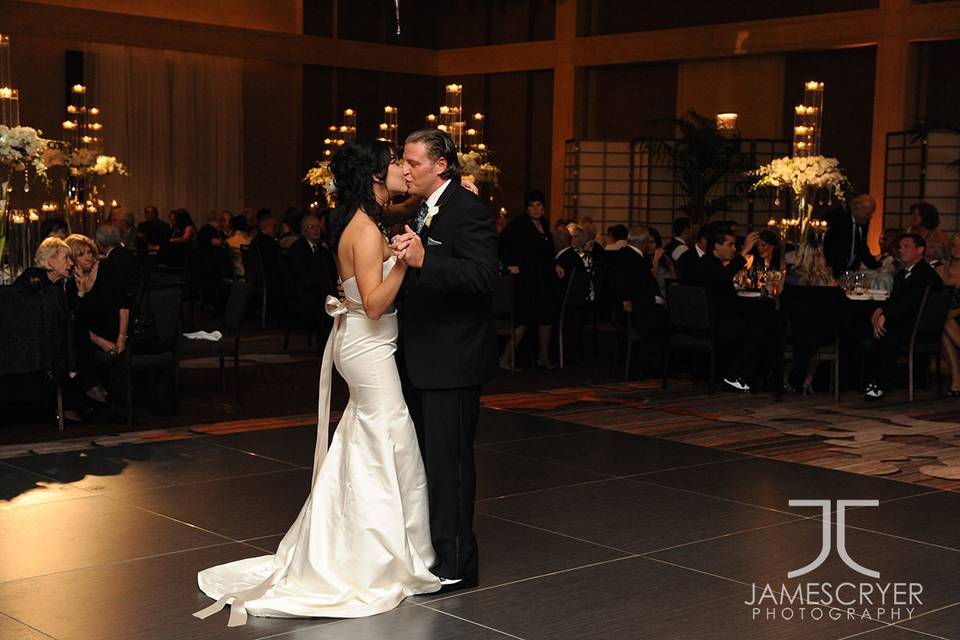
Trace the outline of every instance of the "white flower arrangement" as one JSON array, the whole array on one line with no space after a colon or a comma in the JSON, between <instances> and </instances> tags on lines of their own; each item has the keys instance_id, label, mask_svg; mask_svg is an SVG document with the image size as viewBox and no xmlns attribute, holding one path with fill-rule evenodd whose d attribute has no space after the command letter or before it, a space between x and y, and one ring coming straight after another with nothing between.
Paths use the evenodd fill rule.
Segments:
<instances>
[{"instance_id":1,"label":"white flower arrangement","mask_svg":"<svg viewBox=\"0 0 960 640\"><path fill-rule=\"evenodd\" d=\"M498 187L500 169L489 161L488 152L482 151L472 150L466 153L458 152L458 159L461 166L462 178L477 183L490 183Z\"/></svg>"},{"instance_id":2,"label":"white flower arrangement","mask_svg":"<svg viewBox=\"0 0 960 640\"><path fill-rule=\"evenodd\" d=\"M99 175L107 175L115 173L122 175L127 175L126 167L113 156L98 155L93 165L88 168L88 173Z\"/></svg>"},{"instance_id":3,"label":"white flower arrangement","mask_svg":"<svg viewBox=\"0 0 960 640\"><path fill-rule=\"evenodd\" d=\"M312 186L323 188L327 196L333 194L336 190L333 175L329 168L329 161L321 161L309 170L302 180Z\"/></svg>"},{"instance_id":4,"label":"white flower arrangement","mask_svg":"<svg viewBox=\"0 0 960 640\"><path fill-rule=\"evenodd\" d=\"M842 172L837 159L818 155L805 157L786 157L775 159L753 171L748 172L749 176L760 178L750 188L754 190L765 187L788 188L798 197L803 195L810 189L826 189L840 201L844 201L844 189L849 186L849 181Z\"/></svg>"},{"instance_id":5,"label":"white flower arrangement","mask_svg":"<svg viewBox=\"0 0 960 640\"><path fill-rule=\"evenodd\" d=\"M8 127L0 124L0 163L14 171L25 171L31 164L39 177L45 176L47 167L43 159L43 153L49 143L40 136L40 132L30 127L21 126L17 127Z\"/></svg>"}]
</instances>

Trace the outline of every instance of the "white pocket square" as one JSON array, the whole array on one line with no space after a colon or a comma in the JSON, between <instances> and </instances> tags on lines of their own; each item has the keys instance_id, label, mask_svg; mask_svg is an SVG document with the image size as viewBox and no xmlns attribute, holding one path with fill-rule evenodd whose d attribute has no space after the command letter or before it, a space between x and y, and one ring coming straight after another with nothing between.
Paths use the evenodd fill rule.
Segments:
<instances>
[{"instance_id":1,"label":"white pocket square","mask_svg":"<svg viewBox=\"0 0 960 640\"><path fill-rule=\"evenodd\" d=\"M428 246L439 246L443 244L441 241L436 240L432 238L428 238L427 241Z\"/></svg>"}]
</instances>

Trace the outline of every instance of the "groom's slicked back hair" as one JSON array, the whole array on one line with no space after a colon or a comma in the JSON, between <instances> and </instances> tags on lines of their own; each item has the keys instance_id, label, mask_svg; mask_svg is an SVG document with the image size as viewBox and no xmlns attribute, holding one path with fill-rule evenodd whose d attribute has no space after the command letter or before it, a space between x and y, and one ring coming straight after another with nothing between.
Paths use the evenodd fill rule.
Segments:
<instances>
[{"instance_id":1,"label":"groom's slicked back hair","mask_svg":"<svg viewBox=\"0 0 960 640\"><path fill-rule=\"evenodd\" d=\"M445 179L461 176L461 169L458 158L457 149L451 137L444 131L437 129L421 129L409 134L404 144L421 143L425 145L428 157L434 162L443 157L447 162L447 168L440 176Z\"/></svg>"}]
</instances>

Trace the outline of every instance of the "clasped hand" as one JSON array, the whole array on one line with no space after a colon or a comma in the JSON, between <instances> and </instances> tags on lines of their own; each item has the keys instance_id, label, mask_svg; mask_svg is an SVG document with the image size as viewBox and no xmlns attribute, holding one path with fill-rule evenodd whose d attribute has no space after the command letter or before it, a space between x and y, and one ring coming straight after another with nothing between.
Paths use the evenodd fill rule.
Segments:
<instances>
[{"instance_id":1,"label":"clasped hand","mask_svg":"<svg viewBox=\"0 0 960 640\"><path fill-rule=\"evenodd\" d=\"M395 257L410 267L417 268L422 268L424 257L424 249L422 241L419 235L410 228L409 225L405 225L403 234L395 235L391 240L391 248Z\"/></svg>"}]
</instances>

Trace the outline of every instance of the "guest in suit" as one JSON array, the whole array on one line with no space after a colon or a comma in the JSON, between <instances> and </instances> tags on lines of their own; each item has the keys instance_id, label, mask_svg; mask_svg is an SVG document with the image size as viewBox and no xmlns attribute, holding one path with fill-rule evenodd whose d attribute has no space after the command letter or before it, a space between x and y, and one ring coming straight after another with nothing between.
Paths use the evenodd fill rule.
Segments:
<instances>
[{"instance_id":1,"label":"guest in suit","mask_svg":"<svg viewBox=\"0 0 960 640\"><path fill-rule=\"evenodd\" d=\"M410 231L394 241L395 251L408 265L402 294L400 352L409 381L405 396L420 437L428 482L431 534L438 564L430 569L441 578L442 591L476 586L479 575L479 554L473 524L476 478L473 444L478 422L481 386L492 379L497 369L497 348L492 296L498 282L498 248L494 220L478 197L459 186L459 168L456 147L447 133L433 129L411 133L404 147L404 175L411 194L425 199Z\"/></svg>"},{"instance_id":2,"label":"guest in suit","mask_svg":"<svg viewBox=\"0 0 960 640\"><path fill-rule=\"evenodd\" d=\"M666 327L666 315L661 290L652 270L650 258L645 249L649 250L651 245L648 227L634 225L630 228L626 247L617 252L613 261L615 271L613 280L618 306L632 318L632 326L643 336L647 336ZM659 345L654 342L651 349L643 351L646 360L645 365L660 361Z\"/></svg>"},{"instance_id":3,"label":"guest in suit","mask_svg":"<svg viewBox=\"0 0 960 640\"><path fill-rule=\"evenodd\" d=\"M873 312L871 319L874 340L871 352L872 370L876 372L876 378L867 384L865 391L865 400L881 400L892 386L898 355L909 342L914 322L924 294L928 287L937 288L942 286L942 279L924 259L925 241L919 234L909 233L902 236L899 242L899 253L904 269L895 276L893 288L887 301Z\"/></svg>"},{"instance_id":4,"label":"guest in suit","mask_svg":"<svg viewBox=\"0 0 960 640\"><path fill-rule=\"evenodd\" d=\"M307 320L310 329L317 330L321 336L320 345L325 344L332 322L325 310L325 300L328 295L337 295L337 270L332 254L322 241L323 231L322 223L317 216L311 214L304 217L301 222L302 236L292 243L286 256L285 273L288 309L291 318L303 318Z\"/></svg>"},{"instance_id":5,"label":"guest in suit","mask_svg":"<svg viewBox=\"0 0 960 640\"><path fill-rule=\"evenodd\" d=\"M157 248L168 240L170 236L170 226L166 223L159 219L157 206L149 205L144 208L144 220L136 227L145 240L148 248Z\"/></svg>"},{"instance_id":6,"label":"guest in suit","mask_svg":"<svg viewBox=\"0 0 960 640\"><path fill-rule=\"evenodd\" d=\"M123 246L120 230L112 225L104 224L97 229L96 240L103 257L99 265L95 284L88 293L92 305L88 323L91 334L91 340L105 351L120 354L125 350L131 309L135 308L134 301L142 281L139 262L133 254Z\"/></svg>"},{"instance_id":7,"label":"guest in suit","mask_svg":"<svg viewBox=\"0 0 960 640\"><path fill-rule=\"evenodd\" d=\"M867 244L867 236L870 220L876 208L875 200L869 194L862 194L851 202L849 210L845 208L834 211L828 218L828 229L824 239L824 248L826 257L835 277L839 278L844 272L859 269L861 265L874 270L880 265L871 253Z\"/></svg>"},{"instance_id":8,"label":"guest in suit","mask_svg":"<svg viewBox=\"0 0 960 640\"><path fill-rule=\"evenodd\" d=\"M145 241L135 224L135 217L133 212L124 212L119 206L111 212L111 220L113 225L120 231L123 245L130 251L138 251L146 248Z\"/></svg>"},{"instance_id":9,"label":"guest in suit","mask_svg":"<svg viewBox=\"0 0 960 640\"><path fill-rule=\"evenodd\" d=\"M689 250L696 237L696 233L690 219L684 215L674 219L672 224L673 238L664 248L664 253L667 259L675 265L679 259L685 252Z\"/></svg>"},{"instance_id":10,"label":"guest in suit","mask_svg":"<svg viewBox=\"0 0 960 640\"><path fill-rule=\"evenodd\" d=\"M698 229L695 240L689 250L681 252L675 266L676 275L680 283L688 285L697 284L699 277L699 268L701 260L706 254L708 241L716 226L709 224L703 224Z\"/></svg>"},{"instance_id":11,"label":"guest in suit","mask_svg":"<svg viewBox=\"0 0 960 640\"><path fill-rule=\"evenodd\" d=\"M585 271L586 267L582 258L573 245L573 236L568 227L576 225L569 222L567 226L555 228L553 234L554 246L558 250L554 260L555 270L561 283L561 291L572 273L576 271Z\"/></svg>"},{"instance_id":12,"label":"guest in suit","mask_svg":"<svg viewBox=\"0 0 960 640\"><path fill-rule=\"evenodd\" d=\"M554 368L550 356L550 349L555 311L556 272L554 268L555 248L544 205L545 199L542 192L534 190L526 193L524 199L525 213L510 222L500 237L500 259L508 272L516 276L516 326L513 344L519 344L529 327L536 327L539 346L537 364L548 369ZM509 370L511 359L509 340L500 359L501 367Z\"/></svg>"},{"instance_id":13,"label":"guest in suit","mask_svg":"<svg viewBox=\"0 0 960 640\"><path fill-rule=\"evenodd\" d=\"M757 233L751 233L745 238L743 252L737 253L736 248L736 237L730 232L714 226L708 239L708 250L698 264L695 283L707 288L713 313L716 333L724 349L725 371L723 382L726 388L741 392L751 392L751 380L757 377L760 356L767 355L766 342L769 336L764 318L749 315L737 296L733 281L734 276L746 265L745 254L749 254L757 239Z\"/></svg>"}]
</instances>

